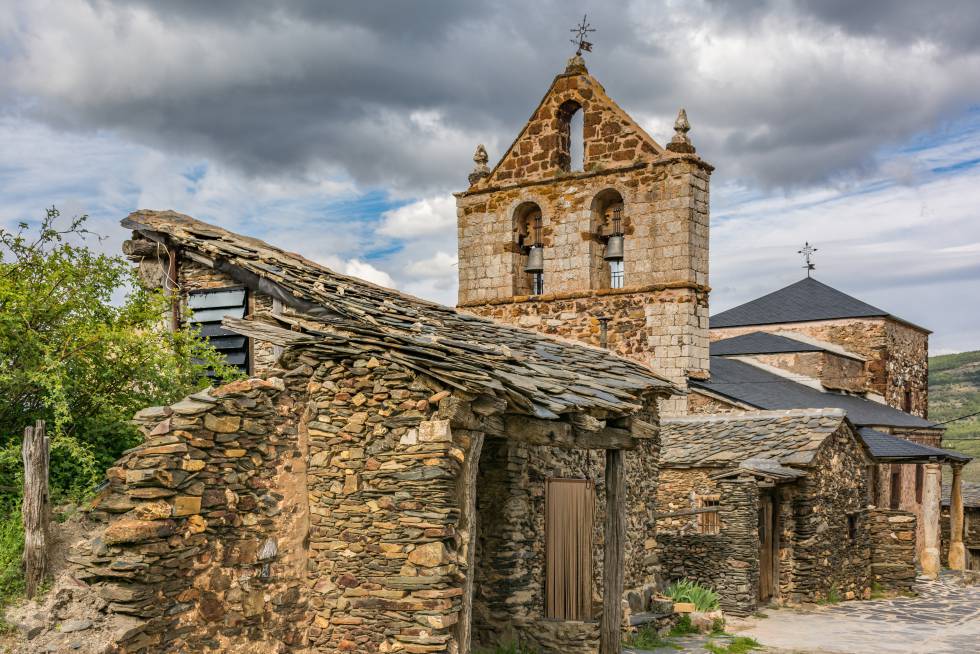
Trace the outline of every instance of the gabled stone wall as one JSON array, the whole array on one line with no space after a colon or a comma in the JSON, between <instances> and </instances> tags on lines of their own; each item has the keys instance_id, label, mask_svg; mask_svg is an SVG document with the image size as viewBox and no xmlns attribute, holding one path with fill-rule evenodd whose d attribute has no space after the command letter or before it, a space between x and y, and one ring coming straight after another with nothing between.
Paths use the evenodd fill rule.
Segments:
<instances>
[{"instance_id":1,"label":"gabled stone wall","mask_svg":"<svg viewBox=\"0 0 980 654\"><path fill-rule=\"evenodd\" d=\"M792 501L792 513L795 523L792 590L787 600L795 602L824 600L833 592L843 599L866 598L870 592L869 568L870 562L869 526L863 514L867 498L867 472L869 461L850 428L845 424L824 442L811 464L809 474L799 482L799 491ZM849 517L854 519L853 530L849 524Z\"/></svg>"}]
</instances>

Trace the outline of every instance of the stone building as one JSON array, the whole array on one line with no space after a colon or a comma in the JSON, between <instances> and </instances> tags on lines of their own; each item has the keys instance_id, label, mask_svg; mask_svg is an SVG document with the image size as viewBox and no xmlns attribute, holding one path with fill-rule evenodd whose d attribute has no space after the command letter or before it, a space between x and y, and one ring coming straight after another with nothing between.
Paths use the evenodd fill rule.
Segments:
<instances>
[{"instance_id":1,"label":"stone building","mask_svg":"<svg viewBox=\"0 0 980 654\"><path fill-rule=\"evenodd\" d=\"M594 344L602 340L600 318L608 319L607 347L643 363L683 389L689 379L707 376L708 192L711 167L698 156L687 135L690 127L682 110L675 127L676 136L665 148L656 142L607 95L603 87L588 71L581 57L573 57L564 72L556 77L516 139L491 170L483 147L478 148L468 190L458 193L459 309ZM664 411L683 414L684 400L680 394L665 405ZM571 131L578 116L582 122L582 132Z\"/></svg>"},{"instance_id":2,"label":"stone building","mask_svg":"<svg viewBox=\"0 0 980 654\"><path fill-rule=\"evenodd\" d=\"M869 597L871 580L871 527L866 503L871 455L842 409L804 409L787 411L758 411L735 416L694 416L664 419L660 483L657 488L658 529L662 574L671 579L694 579L718 590L725 612L743 615L753 612L759 604L775 601L794 603L823 600L833 592L846 599Z\"/></svg>"},{"instance_id":3,"label":"stone building","mask_svg":"<svg viewBox=\"0 0 980 654\"><path fill-rule=\"evenodd\" d=\"M848 417L863 433L885 433L922 446L905 448L900 457L875 458L879 463L871 480L871 503L877 506L910 511L917 515L917 555L926 573L935 576L939 567L939 501L942 463L952 463L956 469L970 458L940 448L944 428L928 420L928 331L809 277L786 287L711 317L710 380L693 380L689 406L692 413L717 413L798 408L838 407L847 411Z\"/></svg>"},{"instance_id":4,"label":"stone building","mask_svg":"<svg viewBox=\"0 0 980 654\"><path fill-rule=\"evenodd\" d=\"M106 527L72 557L76 575L110 604L100 623L119 652L459 652L516 640L542 652L619 652L623 594L648 594L656 570L651 532L659 446L657 402L677 389L647 368L598 348L563 341L463 313L339 274L302 257L173 212L140 211L122 222L135 233L125 250L139 263L141 278L170 288L174 321L215 322L210 310L222 316L217 339L248 339L229 343L257 377L201 392L169 407L148 408L137 416L147 440L117 462L95 507Z\"/></svg>"}]
</instances>

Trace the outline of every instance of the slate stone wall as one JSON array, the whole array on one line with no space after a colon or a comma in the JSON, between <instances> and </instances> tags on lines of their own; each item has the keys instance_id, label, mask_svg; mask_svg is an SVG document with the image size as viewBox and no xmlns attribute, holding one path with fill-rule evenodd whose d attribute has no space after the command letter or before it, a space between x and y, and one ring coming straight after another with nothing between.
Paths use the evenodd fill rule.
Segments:
<instances>
[{"instance_id":1,"label":"slate stone wall","mask_svg":"<svg viewBox=\"0 0 980 654\"><path fill-rule=\"evenodd\" d=\"M601 614L605 504L604 472L605 456L603 451L590 452L529 445L520 441L488 438L483 445L477 488L478 538L476 556L473 633L474 642L485 646L518 641L544 654L552 652L595 653L598 643L598 623L545 620L545 521L546 517L545 492L547 479L593 479L596 484L595 521L593 525L593 616L597 621ZM654 503L658 474L659 439L654 439L625 454L625 477L627 504L624 586L627 590L654 583L656 570L654 520ZM656 415L650 411L643 419L656 421Z\"/></svg>"},{"instance_id":2,"label":"slate stone wall","mask_svg":"<svg viewBox=\"0 0 980 654\"><path fill-rule=\"evenodd\" d=\"M964 535L963 539L964 545L967 550L967 563L968 569L970 564L970 550L980 550L980 507L968 507L964 506ZM941 553L941 562L943 566L948 566L948 557L950 541L950 507L946 505L942 507L940 521Z\"/></svg>"},{"instance_id":3,"label":"slate stone wall","mask_svg":"<svg viewBox=\"0 0 980 654\"><path fill-rule=\"evenodd\" d=\"M760 494L754 480L725 480L709 488L701 483L699 490L707 492L712 490L721 496L719 515L721 526L719 534L702 534L697 532L692 520L685 518L669 518L659 520L657 537L661 573L666 581L689 579L715 589L721 597L721 607L726 613L743 616L753 613L757 605L759 565L758 503ZM668 530L663 523L673 524L673 528ZM701 478L702 472L690 471Z\"/></svg>"},{"instance_id":4,"label":"slate stone wall","mask_svg":"<svg viewBox=\"0 0 980 654\"><path fill-rule=\"evenodd\" d=\"M871 509L866 512L870 533L871 576L873 584L885 590L911 592L914 585L916 574L916 515L908 511L881 509Z\"/></svg>"},{"instance_id":5,"label":"slate stone wall","mask_svg":"<svg viewBox=\"0 0 980 654\"><path fill-rule=\"evenodd\" d=\"M107 528L71 556L79 578L89 583L108 603L108 613L137 617L137 623L117 638L114 652L211 651L261 652L288 651L303 644L305 611L304 584L306 507L304 457L299 418L304 409L305 381L288 378L237 382L193 396L169 407L148 409L137 415L148 440L125 454L108 473L109 485L94 503L94 514L106 518Z\"/></svg>"},{"instance_id":6,"label":"slate stone wall","mask_svg":"<svg viewBox=\"0 0 980 654\"><path fill-rule=\"evenodd\" d=\"M809 474L799 482L799 491L792 503L792 513L795 523L793 542L793 585L788 600L792 602L825 600L832 591L844 599L867 597L870 593L870 552L869 527L862 511L866 505L868 460L846 424L826 440L814 459Z\"/></svg>"}]
</instances>

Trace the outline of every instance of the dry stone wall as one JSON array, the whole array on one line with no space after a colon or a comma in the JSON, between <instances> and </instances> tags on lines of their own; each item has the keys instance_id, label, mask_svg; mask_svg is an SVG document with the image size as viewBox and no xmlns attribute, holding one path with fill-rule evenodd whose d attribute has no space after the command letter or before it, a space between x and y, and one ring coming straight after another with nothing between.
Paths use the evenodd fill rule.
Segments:
<instances>
[{"instance_id":1,"label":"dry stone wall","mask_svg":"<svg viewBox=\"0 0 980 654\"><path fill-rule=\"evenodd\" d=\"M799 490L791 505L795 523L793 567L793 589L788 599L793 602L825 600L833 591L844 599L867 598L870 593L869 567L870 559L869 526L861 511L866 507L868 459L846 424L827 439L811 464L810 473L799 482Z\"/></svg>"},{"instance_id":2,"label":"dry stone wall","mask_svg":"<svg viewBox=\"0 0 980 654\"><path fill-rule=\"evenodd\" d=\"M457 531L461 510L456 481L471 445L471 434L450 432L448 421L435 418L438 402L449 394L425 384L406 368L369 357L322 364L314 374L311 404L317 413L309 423L310 447L311 561L310 565L311 605L315 613L309 640L320 651L384 652L401 651L411 653L456 651L458 623L463 604L465 563L460 551L462 535Z\"/></svg>"},{"instance_id":3,"label":"dry stone wall","mask_svg":"<svg viewBox=\"0 0 980 654\"><path fill-rule=\"evenodd\" d=\"M667 581L690 579L714 589L720 594L722 610L733 615L749 615L756 609L759 573L758 488L755 480L726 480L714 484L707 481L707 473L702 470L664 470L664 485L670 485L674 498L684 495L685 475L698 480L696 493L717 493L720 497L719 512L720 530L718 534L702 534L697 531L696 516L688 517L663 518L659 520L657 536L661 573ZM676 500L668 506L683 506L684 503Z\"/></svg>"},{"instance_id":4,"label":"dry stone wall","mask_svg":"<svg viewBox=\"0 0 980 654\"><path fill-rule=\"evenodd\" d=\"M897 510L871 509L866 512L870 533L871 578L872 583L884 590L911 592L915 583L916 571L916 516L910 512Z\"/></svg>"},{"instance_id":5,"label":"dry stone wall","mask_svg":"<svg viewBox=\"0 0 980 654\"><path fill-rule=\"evenodd\" d=\"M145 443L128 452L108 473L109 486L94 503L94 513L106 519L106 529L71 556L78 569L75 577L88 583L108 602L107 612L137 618L131 629L116 640L113 652L287 652L303 645L305 606L304 580L306 511L303 448L299 417L304 410L305 380L288 377L237 382L192 396L169 407L143 410L137 417L147 436Z\"/></svg>"}]
</instances>

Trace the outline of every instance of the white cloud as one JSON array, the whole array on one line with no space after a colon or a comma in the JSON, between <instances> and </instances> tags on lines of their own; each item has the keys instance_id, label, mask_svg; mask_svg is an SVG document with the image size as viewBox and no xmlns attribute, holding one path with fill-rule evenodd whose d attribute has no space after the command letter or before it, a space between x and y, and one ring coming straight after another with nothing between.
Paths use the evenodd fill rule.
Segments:
<instances>
[{"instance_id":1,"label":"white cloud","mask_svg":"<svg viewBox=\"0 0 980 654\"><path fill-rule=\"evenodd\" d=\"M375 267L369 263L358 259L351 259L346 262L344 268L344 274L356 277L373 283L382 286L390 288L396 288L396 284L393 278L387 273Z\"/></svg>"},{"instance_id":2,"label":"white cloud","mask_svg":"<svg viewBox=\"0 0 980 654\"><path fill-rule=\"evenodd\" d=\"M454 197L449 194L422 199L384 213L382 223L378 230L380 234L396 238L416 238L422 236L448 232L455 236L456 230L456 205Z\"/></svg>"}]
</instances>

